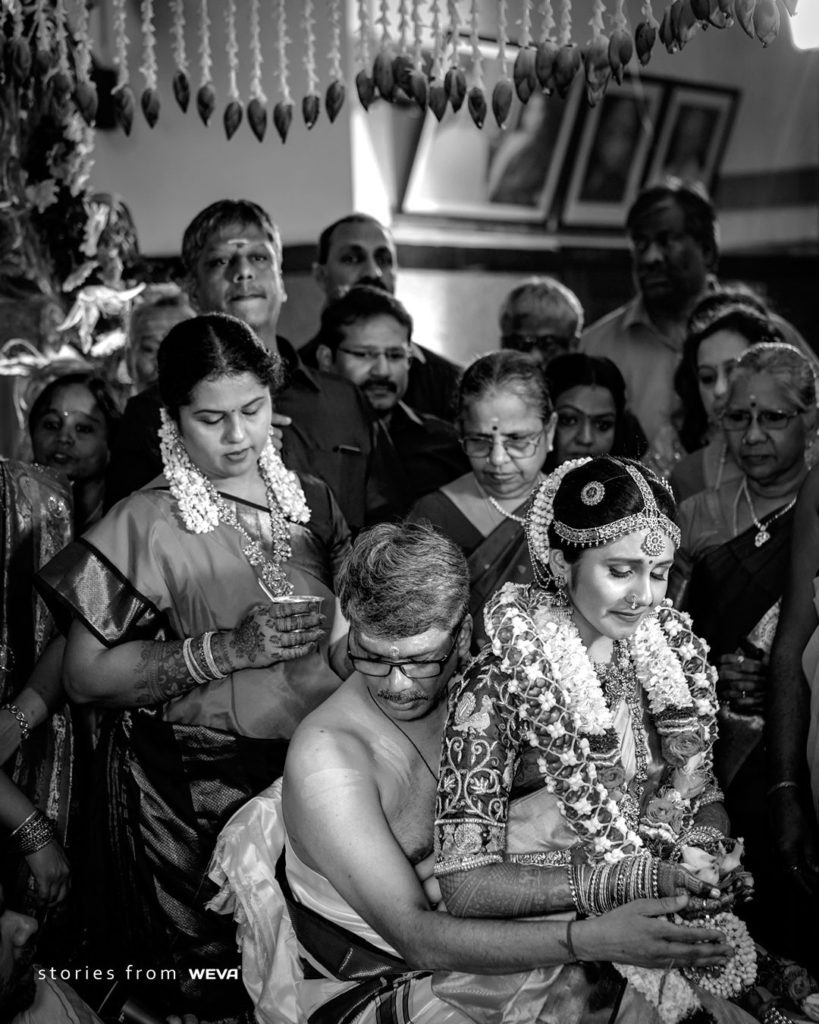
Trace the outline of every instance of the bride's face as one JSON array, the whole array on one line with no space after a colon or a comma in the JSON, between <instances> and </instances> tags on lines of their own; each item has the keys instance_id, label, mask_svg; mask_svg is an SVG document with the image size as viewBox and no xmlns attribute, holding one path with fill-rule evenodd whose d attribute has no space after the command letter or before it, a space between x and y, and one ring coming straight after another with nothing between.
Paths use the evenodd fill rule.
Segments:
<instances>
[{"instance_id":1,"label":"bride's face","mask_svg":"<svg viewBox=\"0 0 819 1024\"><path fill-rule=\"evenodd\" d=\"M568 595L574 610L574 620L587 648L602 637L614 640L627 638L635 632L641 621L665 596L674 553L673 542L664 535L663 551L657 557L650 557L641 549L647 533L640 530L603 546L584 550L577 561L568 566L560 550L552 550L553 570L566 576L568 580Z\"/></svg>"}]
</instances>

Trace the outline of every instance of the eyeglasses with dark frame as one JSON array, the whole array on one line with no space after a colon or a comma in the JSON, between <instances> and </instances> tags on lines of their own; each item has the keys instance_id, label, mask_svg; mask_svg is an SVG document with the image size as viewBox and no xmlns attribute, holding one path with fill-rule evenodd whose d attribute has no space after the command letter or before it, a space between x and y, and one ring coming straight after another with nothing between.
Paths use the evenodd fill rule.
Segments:
<instances>
[{"instance_id":1,"label":"eyeglasses with dark frame","mask_svg":"<svg viewBox=\"0 0 819 1024\"><path fill-rule=\"evenodd\" d=\"M512 333L502 336L502 347L508 349L527 354L537 350L548 350L559 349L564 352L569 352L576 340L575 334L570 337L550 334L535 335Z\"/></svg>"},{"instance_id":2,"label":"eyeglasses with dark frame","mask_svg":"<svg viewBox=\"0 0 819 1024\"><path fill-rule=\"evenodd\" d=\"M780 410L768 410L764 409L756 411L744 409L732 410L728 409L723 412L720 421L724 431L746 433L754 421L763 432L775 432L785 430L791 421L801 414L801 409L788 412Z\"/></svg>"},{"instance_id":3,"label":"eyeglasses with dark frame","mask_svg":"<svg viewBox=\"0 0 819 1024\"><path fill-rule=\"evenodd\" d=\"M440 675L453 653L457 644L463 620L460 621L451 634L453 640L445 655L439 658L421 661L397 661L381 658L376 658L353 654L350 644L352 630L348 633L347 646L347 655L350 662L357 671L369 676L379 678L386 678L394 668L398 668L407 677L413 679L432 679Z\"/></svg>"},{"instance_id":4,"label":"eyeglasses with dark frame","mask_svg":"<svg viewBox=\"0 0 819 1024\"><path fill-rule=\"evenodd\" d=\"M461 447L467 456L479 458L487 457L492 453L497 439L510 458L522 458L529 457L535 454L544 434L544 428L537 432L530 434L514 436L497 435L493 437L488 437L476 435L466 435L460 439Z\"/></svg>"}]
</instances>

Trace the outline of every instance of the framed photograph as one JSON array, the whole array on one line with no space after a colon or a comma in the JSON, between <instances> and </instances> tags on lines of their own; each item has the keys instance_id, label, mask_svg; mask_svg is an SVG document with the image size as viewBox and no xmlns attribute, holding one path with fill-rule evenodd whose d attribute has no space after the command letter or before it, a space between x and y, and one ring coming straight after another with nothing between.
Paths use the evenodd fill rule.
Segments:
<instances>
[{"instance_id":1,"label":"framed photograph","mask_svg":"<svg viewBox=\"0 0 819 1024\"><path fill-rule=\"evenodd\" d=\"M401 212L480 220L544 223L551 212L582 95L582 84L578 81L565 99L536 92L524 105L515 94L504 128L498 128L491 107L492 91L501 74L496 44L482 44L484 89L488 108L483 128L476 127L465 102L457 114L449 106L440 124L432 113L428 111L410 172ZM463 47L461 59L469 89L476 79L470 47ZM508 46L508 73L510 77L518 48Z\"/></svg>"},{"instance_id":2,"label":"framed photograph","mask_svg":"<svg viewBox=\"0 0 819 1024\"><path fill-rule=\"evenodd\" d=\"M626 81L620 86L612 83L601 102L586 111L567 189L563 212L563 224L570 226L601 227L622 227L629 207L636 196L643 179L651 147L657 133L658 120L666 88L662 81L642 78Z\"/></svg>"},{"instance_id":3,"label":"framed photograph","mask_svg":"<svg viewBox=\"0 0 819 1024\"><path fill-rule=\"evenodd\" d=\"M667 176L674 176L689 182L702 184L710 193L713 189L732 125L738 101L738 91L725 88L692 87L676 85L672 90L666 114L659 132L655 152L649 169L648 181L656 181Z\"/></svg>"}]
</instances>

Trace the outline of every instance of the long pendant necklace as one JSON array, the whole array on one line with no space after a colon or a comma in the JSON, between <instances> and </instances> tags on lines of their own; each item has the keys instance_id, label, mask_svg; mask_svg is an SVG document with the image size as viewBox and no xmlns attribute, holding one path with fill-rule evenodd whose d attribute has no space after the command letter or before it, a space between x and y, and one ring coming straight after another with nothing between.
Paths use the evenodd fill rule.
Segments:
<instances>
[{"instance_id":1,"label":"long pendant necklace","mask_svg":"<svg viewBox=\"0 0 819 1024\"><path fill-rule=\"evenodd\" d=\"M766 523L762 523L757 517L747 484L747 478L743 477L740 489L740 493L744 495L748 505L752 520L757 531L754 541L756 548L761 547L769 541L771 536L769 528L775 521L789 512L795 505L797 497L793 497L790 502L771 516ZM738 533L735 521L735 534Z\"/></svg>"},{"instance_id":2,"label":"long pendant necklace","mask_svg":"<svg viewBox=\"0 0 819 1024\"><path fill-rule=\"evenodd\" d=\"M623 699L628 705L635 748L636 772L626 789L619 809L630 828L636 829L640 815L645 787L648 777L648 743L643 720L644 712L641 693L627 641L615 641L611 663L604 665L594 664L595 671L600 681L606 702L611 710Z\"/></svg>"},{"instance_id":3,"label":"long pendant necklace","mask_svg":"<svg viewBox=\"0 0 819 1024\"><path fill-rule=\"evenodd\" d=\"M418 746L405 730L394 720L390 717L373 696L368 687L367 692L374 705L389 722L405 737L415 750L419 756L432 777L438 784L438 774L434 771Z\"/></svg>"}]
</instances>

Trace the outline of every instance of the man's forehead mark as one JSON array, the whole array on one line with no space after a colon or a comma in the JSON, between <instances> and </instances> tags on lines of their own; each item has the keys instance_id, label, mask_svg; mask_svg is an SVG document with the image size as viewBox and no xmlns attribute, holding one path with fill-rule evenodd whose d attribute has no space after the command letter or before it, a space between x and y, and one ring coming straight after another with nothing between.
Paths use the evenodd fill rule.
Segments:
<instances>
[{"instance_id":1,"label":"man's forehead mark","mask_svg":"<svg viewBox=\"0 0 819 1024\"><path fill-rule=\"evenodd\" d=\"M390 658L397 659L399 655L399 650L397 646L394 645L389 648Z\"/></svg>"}]
</instances>

